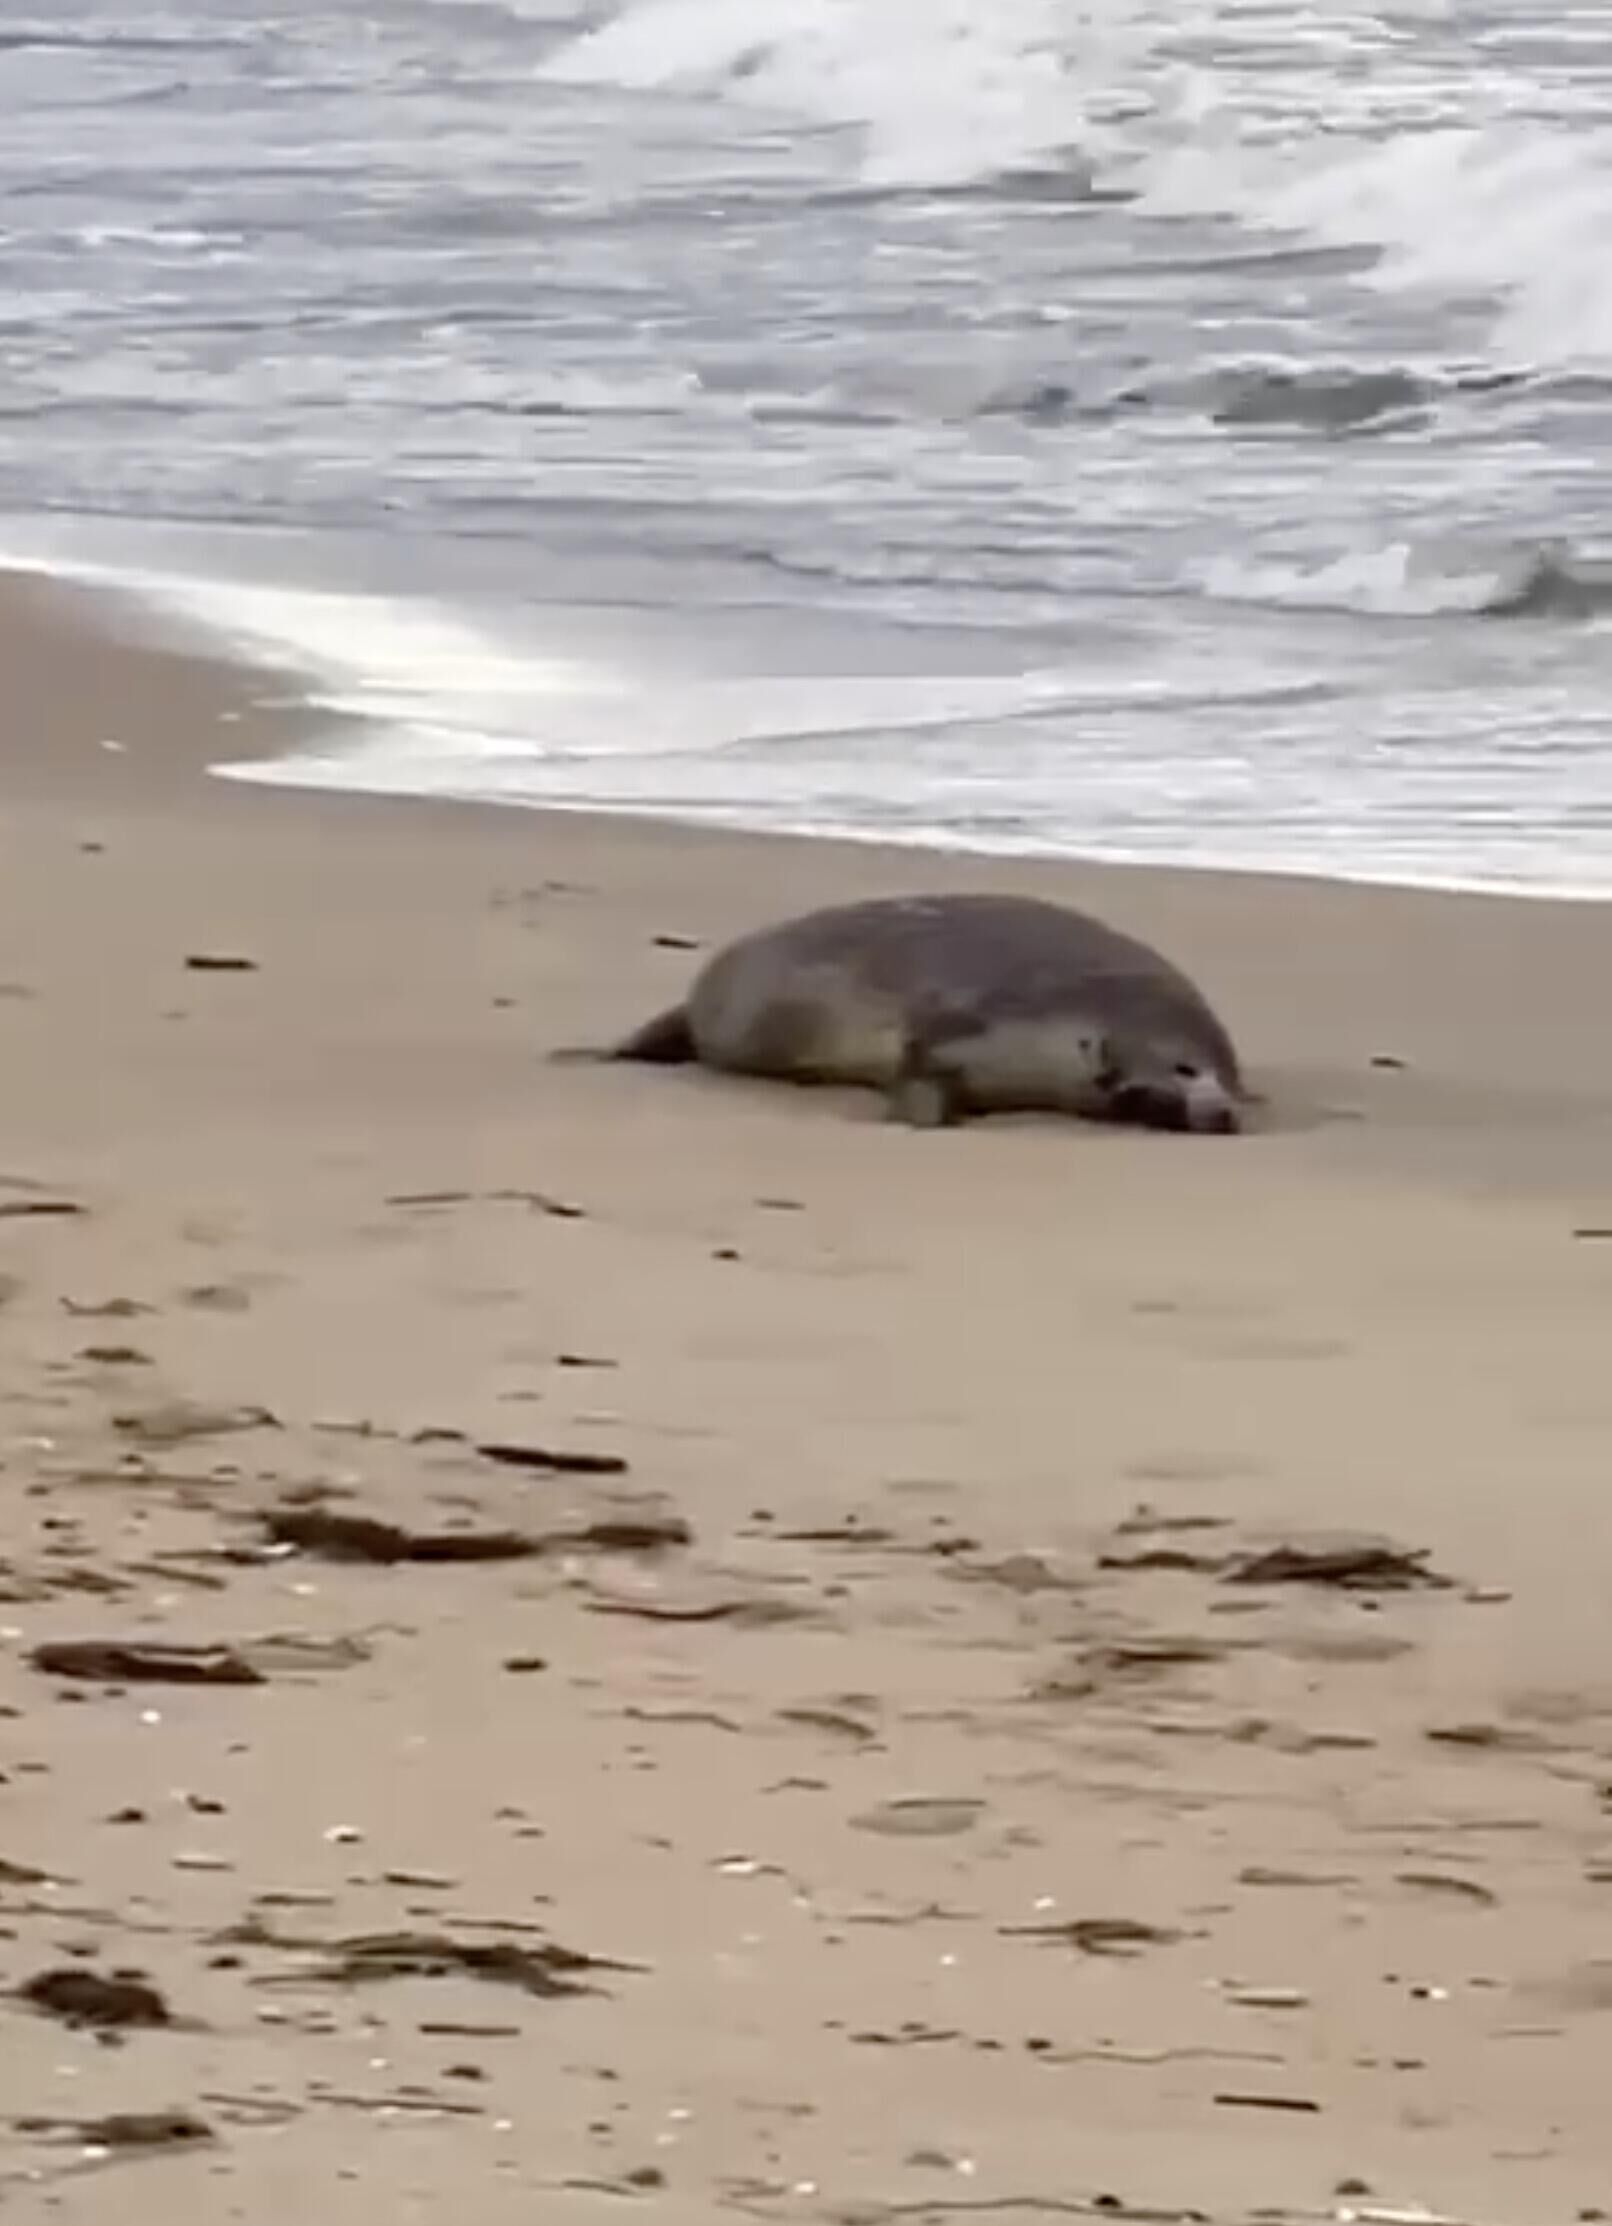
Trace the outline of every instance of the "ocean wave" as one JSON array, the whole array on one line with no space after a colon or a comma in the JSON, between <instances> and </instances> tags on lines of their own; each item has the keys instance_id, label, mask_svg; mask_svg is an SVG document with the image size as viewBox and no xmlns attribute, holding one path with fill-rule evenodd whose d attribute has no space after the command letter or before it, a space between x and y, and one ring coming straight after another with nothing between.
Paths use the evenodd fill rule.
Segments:
<instances>
[{"instance_id":1,"label":"ocean wave","mask_svg":"<svg viewBox=\"0 0 1612 2226\"><path fill-rule=\"evenodd\" d=\"M775 0L761 18L747 0L630 0L539 65L550 82L713 96L813 121L851 135L862 188L1025 191L1052 198L1122 197L1160 221L1212 220L1366 256L1371 286L1476 305L1497 356L1518 367L1612 364L1612 269L1603 247L1612 213L1612 128L1604 123L1612 50L1588 54L1571 95L1543 72L1531 83L1511 60L1474 80L1465 24L1424 8L1251 9L1235 0L1114 0L1100 10L1071 10L1059 0L931 0L924 8L879 6L875 0Z\"/></svg>"},{"instance_id":2,"label":"ocean wave","mask_svg":"<svg viewBox=\"0 0 1612 2226\"><path fill-rule=\"evenodd\" d=\"M1404 618L1474 617L1592 620L1612 614L1612 561L1549 542L1504 546L1402 540L1308 564L1222 557L1205 566L1199 585L1216 600L1290 608Z\"/></svg>"},{"instance_id":3,"label":"ocean wave","mask_svg":"<svg viewBox=\"0 0 1612 2226\"><path fill-rule=\"evenodd\" d=\"M1400 368L1352 369L1341 367L1278 368L1266 366L1229 366L1204 373L1172 374L1082 392L1075 384L1052 376L1014 383L988 396L978 409L981 416L1010 416L1030 425L1054 426L1081 419L1105 420L1151 412L1173 412L1201 417L1232 430L1272 429L1316 433L1380 430L1425 418L1445 390L1442 383Z\"/></svg>"},{"instance_id":4,"label":"ocean wave","mask_svg":"<svg viewBox=\"0 0 1612 2226\"><path fill-rule=\"evenodd\" d=\"M636 0L544 62L540 74L554 82L717 94L862 134L861 182L884 187L956 187L987 179L1080 180L1087 177L1088 86L1107 98L1129 62L1153 50L1158 33L1142 16L1117 7L1106 21L1074 21L1058 0L929 0L923 9L870 6L863 0L775 0L763 19L746 0Z\"/></svg>"},{"instance_id":5,"label":"ocean wave","mask_svg":"<svg viewBox=\"0 0 1612 2226\"><path fill-rule=\"evenodd\" d=\"M1107 419L1152 411L1198 416L1228 430L1337 434L1390 431L1425 422L1444 406L1525 390L1548 397L1568 385L1497 370L1441 373L1403 365L1296 364L1265 361L1230 363L1184 374L1170 373L1087 389L1055 376L1014 382L989 394L977 409L981 416L1008 415L1032 425L1055 425L1084 418Z\"/></svg>"},{"instance_id":6,"label":"ocean wave","mask_svg":"<svg viewBox=\"0 0 1612 2226\"><path fill-rule=\"evenodd\" d=\"M1221 602L1281 609L1398 619L1529 618L1590 622L1612 614L1612 559L1547 541L1511 544L1447 537L1420 542L1404 539L1328 556L1265 558L1224 552L1176 579L1175 590ZM917 587L1031 599L1043 607L1077 596L1089 606L1094 590L1089 572L1059 535L1030 535L1002 548L977 545L950 554L912 545L870 549L838 542L749 551L750 561L787 574L816 578L853 591ZM1105 594L1116 627L1128 605L1143 609L1153 595L1171 592L1164 578L1145 583L1114 578Z\"/></svg>"},{"instance_id":7,"label":"ocean wave","mask_svg":"<svg viewBox=\"0 0 1612 2226\"><path fill-rule=\"evenodd\" d=\"M1603 246L1612 215L1612 129L1581 122L1501 119L1404 131L1376 140L1325 135L1311 143L1180 148L1151 168L1140 205L1154 216L1224 214L1244 224L1336 248L1371 247L1377 253L1366 277L1377 290L1471 305L1487 322L1491 356L1518 370L1592 368L1612 364L1612 271Z\"/></svg>"}]
</instances>

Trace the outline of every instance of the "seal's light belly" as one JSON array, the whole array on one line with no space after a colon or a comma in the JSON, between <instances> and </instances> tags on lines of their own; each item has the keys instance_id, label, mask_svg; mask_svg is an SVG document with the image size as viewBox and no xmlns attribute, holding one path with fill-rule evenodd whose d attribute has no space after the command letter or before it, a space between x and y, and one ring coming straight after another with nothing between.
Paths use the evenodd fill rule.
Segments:
<instances>
[{"instance_id":1,"label":"seal's light belly","mask_svg":"<svg viewBox=\"0 0 1612 2226\"><path fill-rule=\"evenodd\" d=\"M828 1017L815 1053L809 1063L809 1070L828 1081L884 1088L892 1082L899 1069L905 1045L905 1032L897 1019L870 1012L853 1017L840 1012Z\"/></svg>"},{"instance_id":2,"label":"seal's light belly","mask_svg":"<svg viewBox=\"0 0 1612 2226\"><path fill-rule=\"evenodd\" d=\"M970 1101L985 1108L1081 1110L1097 1098L1096 1081L1103 1064L1103 1044L1095 1023L1087 1027L1070 1015L991 1021L978 1032L936 1049L930 1060L937 1070L957 1076Z\"/></svg>"}]
</instances>

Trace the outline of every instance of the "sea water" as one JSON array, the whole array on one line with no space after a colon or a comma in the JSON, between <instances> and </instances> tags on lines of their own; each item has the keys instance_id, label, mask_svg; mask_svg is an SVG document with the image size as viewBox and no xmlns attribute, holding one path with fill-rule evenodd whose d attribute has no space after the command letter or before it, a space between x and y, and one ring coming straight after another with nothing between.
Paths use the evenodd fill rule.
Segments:
<instances>
[{"instance_id":1,"label":"sea water","mask_svg":"<svg viewBox=\"0 0 1612 2226\"><path fill-rule=\"evenodd\" d=\"M309 697L349 716L301 756L237 776L1018 851L1612 895L1612 10L1564 0L1244 0L283 0L81 0L5 10L0 42L0 559L121 585L174 625L305 674Z\"/></svg>"}]
</instances>

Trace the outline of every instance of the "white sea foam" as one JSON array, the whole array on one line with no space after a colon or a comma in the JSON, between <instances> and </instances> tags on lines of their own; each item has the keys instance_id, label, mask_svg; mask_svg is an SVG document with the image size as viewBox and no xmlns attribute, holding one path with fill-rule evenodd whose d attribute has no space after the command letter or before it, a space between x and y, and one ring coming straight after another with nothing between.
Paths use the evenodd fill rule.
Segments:
<instances>
[{"instance_id":1,"label":"white sea foam","mask_svg":"<svg viewBox=\"0 0 1612 2226\"><path fill-rule=\"evenodd\" d=\"M1381 290L1472 302L1491 309L1490 348L1495 359L1519 368L1596 369L1612 363L1612 268L1603 245L1612 224L1612 130L1498 120L1479 127L1422 128L1339 146L1335 133L1307 144L1188 144L1154 161L1143 182L1142 206L1158 215L1218 213L1329 247L1377 249L1368 281Z\"/></svg>"},{"instance_id":2,"label":"white sea foam","mask_svg":"<svg viewBox=\"0 0 1612 2226\"><path fill-rule=\"evenodd\" d=\"M1060 0L773 0L761 16L749 0L633 0L543 66L553 81L704 93L844 127L859 136L861 178L872 186L930 187L988 180L1064 161L1134 193L1141 210L1163 217L1211 215L1329 246L1379 251L1370 283L1490 304L1494 351L1509 363L1567 368L1612 364L1612 264L1603 247L1612 219L1612 129L1606 125L1612 34L1605 34L1567 95L1496 57L1474 74L1463 25L1440 0L1399 0L1391 7L1296 8L1282 0L1098 0L1077 9Z\"/></svg>"},{"instance_id":3,"label":"white sea foam","mask_svg":"<svg viewBox=\"0 0 1612 2226\"><path fill-rule=\"evenodd\" d=\"M469 618L422 602L202 574L86 554L57 544L44 551L26 541L0 557L12 569L30 569L123 594L193 635L254 661L287 667L308 681L310 701L335 713L384 721L412 718L425 703L456 702L474 709L461 726L466 749L475 748L479 722L543 700L618 698L623 690L608 672L544 650L512 644Z\"/></svg>"},{"instance_id":4,"label":"white sea foam","mask_svg":"<svg viewBox=\"0 0 1612 2226\"><path fill-rule=\"evenodd\" d=\"M1219 599L1304 609L1354 611L1374 616L1419 617L1480 614L1507 607L1543 561L1538 548L1500 550L1396 541L1307 562L1221 556L1203 568L1203 587Z\"/></svg>"},{"instance_id":5,"label":"white sea foam","mask_svg":"<svg viewBox=\"0 0 1612 2226\"><path fill-rule=\"evenodd\" d=\"M1058 0L774 0L760 16L749 0L640 0L564 49L544 70L553 81L727 94L748 104L858 129L864 142L862 177L873 185L951 185L1042 163L1080 145L1084 130L1125 94L1127 81L1157 45L1161 28L1141 10L1113 6L1073 11Z\"/></svg>"},{"instance_id":6,"label":"white sea foam","mask_svg":"<svg viewBox=\"0 0 1612 2226\"><path fill-rule=\"evenodd\" d=\"M543 762L708 757L732 748L871 733L894 738L976 722L1039 716L1112 700L1113 684L1076 672L746 671L737 674L668 668L621 633L619 659L560 654L549 641L569 625L565 611L535 609L494 624L424 600L208 575L135 559L100 557L47 535L44 544L24 533L0 561L124 594L199 640L306 677L310 703L380 729L318 750L319 763L362 786L390 765L412 792L444 758L469 760L482 788L504 767L530 783ZM1128 700L1171 699L1171 687L1133 681L1122 685ZM272 768L236 769L273 778Z\"/></svg>"},{"instance_id":7,"label":"white sea foam","mask_svg":"<svg viewBox=\"0 0 1612 2226\"><path fill-rule=\"evenodd\" d=\"M647 760L619 757L608 769L534 765L517 752L472 763L462 752L459 735L425 727L265 764L224 768L235 779L267 785L635 817L1003 857L1070 855L1120 864L1198 868L1549 900L1612 901L1612 876L1602 829L1612 798L1604 799L1594 821L1572 830L1526 818L1534 771L1489 809L1452 825L1431 797L1420 812L1342 811L1329 799L1306 816L1267 812L1256 794L1238 811L1226 809L1235 767L1208 768L1194 785L1201 797L1167 793L1162 765L1138 758L1123 777L1015 790L1016 811L991 824L991 788L968 778L928 783L921 808L869 789L837 800L820 763L807 764L794 781L774 767L747 780L674 781ZM1279 788L1306 783L1315 795L1314 769L1301 766Z\"/></svg>"}]
</instances>

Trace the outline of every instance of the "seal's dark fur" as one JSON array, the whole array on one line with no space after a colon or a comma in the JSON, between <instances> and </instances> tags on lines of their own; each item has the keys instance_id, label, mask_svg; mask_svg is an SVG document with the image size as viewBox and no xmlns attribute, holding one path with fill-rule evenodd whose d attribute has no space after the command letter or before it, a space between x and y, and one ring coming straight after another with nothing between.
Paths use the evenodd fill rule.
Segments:
<instances>
[{"instance_id":1,"label":"seal's dark fur","mask_svg":"<svg viewBox=\"0 0 1612 2226\"><path fill-rule=\"evenodd\" d=\"M885 1090L901 1117L930 1121L995 1110L1045 1109L1159 1127L1232 1131L1248 1098L1231 1037L1200 991L1175 965L1145 944L1077 910L1024 896L944 894L873 900L821 909L735 939L704 963L682 1003L649 1019L604 1057L664 1065L696 1062L731 1072L809 1082L857 1082Z\"/></svg>"}]
</instances>

